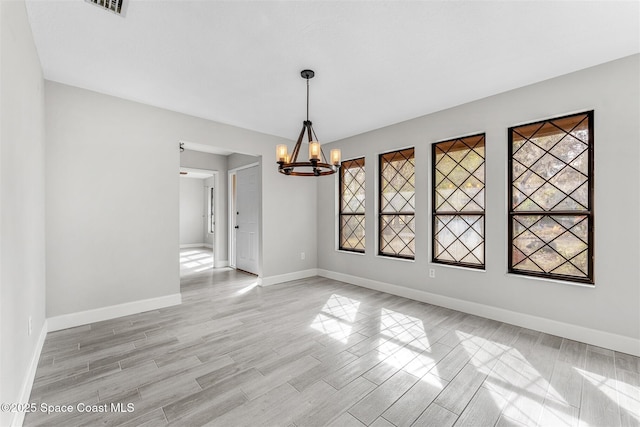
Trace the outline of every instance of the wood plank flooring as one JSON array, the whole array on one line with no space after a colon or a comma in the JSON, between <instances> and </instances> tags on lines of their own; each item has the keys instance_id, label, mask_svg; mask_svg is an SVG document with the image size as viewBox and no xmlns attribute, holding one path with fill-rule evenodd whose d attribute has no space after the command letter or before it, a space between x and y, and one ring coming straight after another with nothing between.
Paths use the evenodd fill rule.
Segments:
<instances>
[{"instance_id":1,"label":"wood plank flooring","mask_svg":"<svg viewBox=\"0 0 640 427\"><path fill-rule=\"evenodd\" d=\"M256 286L256 277L229 269L199 269L196 265L182 272L182 305L51 333L45 341L30 401L38 405L71 405L69 412L27 413L24 425L187 426L364 426L640 426L640 358L319 277L262 288Z\"/></svg>"}]
</instances>

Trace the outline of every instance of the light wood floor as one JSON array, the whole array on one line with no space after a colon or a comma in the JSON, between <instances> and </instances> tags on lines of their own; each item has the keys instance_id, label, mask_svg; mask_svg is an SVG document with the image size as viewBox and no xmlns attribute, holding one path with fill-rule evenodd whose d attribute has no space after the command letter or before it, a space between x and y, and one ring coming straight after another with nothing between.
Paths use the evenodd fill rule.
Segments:
<instances>
[{"instance_id":1,"label":"light wood floor","mask_svg":"<svg viewBox=\"0 0 640 427\"><path fill-rule=\"evenodd\" d=\"M212 248L186 248L180 250L180 273L181 277L205 272L209 272L213 269L214 261Z\"/></svg>"},{"instance_id":2,"label":"light wood floor","mask_svg":"<svg viewBox=\"0 0 640 427\"><path fill-rule=\"evenodd\" d=\"M24 426L47 425L65 426L96 425L157 426L163 425L272 426L410 426L491 426L536 425L563 426L583 425L598 426L640 426L640 360L629 355L322 278L312 278L265 288L255 287L256 278L230 269L208 269L182 278L183 305L56 332L47 335L30 402L73 406L72 413L31 413L26 415ZM78 404L107 405L107 413L79 413ZM132 404L133 412L113 412L110 403Z\"/></svg>"}]
</instances>

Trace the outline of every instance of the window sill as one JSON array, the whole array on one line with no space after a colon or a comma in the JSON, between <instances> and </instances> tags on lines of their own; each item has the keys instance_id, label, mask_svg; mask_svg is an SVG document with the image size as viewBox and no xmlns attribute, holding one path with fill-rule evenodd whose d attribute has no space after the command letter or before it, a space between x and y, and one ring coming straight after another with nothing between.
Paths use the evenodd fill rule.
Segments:
<instances>
[{"instance_id":1,"label":"window sill","mask_svg":"<svg viewBox=\"0 0 640 427\"><path fill-rule=\"evenodd\" d=\"M474 272L486 273L486 265L485 268L474 268L463 266L448 264L432 262L430 262L430 267L428 268L437 268L441 267Z\"/></svg>"},{"instance_id":2,"label":"window sill","mask_svg":"<svg viewBox=\"0 0 640 427\"><path fill-rule=\"evenodd\" d=\"M367 254L362 252L349 251L340 249L336 249L335 251L339 253L354 255L360 256L364 256Z\"/></svg>"},{"instance_id":3,"label":"window sill","mask_svg":"<svg viewBox=\"0 0 640 427\"><path fill-rule=\"evenodd\" d=\"M391 260L404 262L415 263L415 259L413 259L403 258L390 256L377 254L375 257L378 258Z\"/></svg>"},{"instance_id":4,"label":"window sill","mask_svg":"<svg viewBox=\"0 0 640 427\"><path fill-rule=\"evenodd\" d=\"M516 278L539 281L556 284L564 285L578 287L591 289L595 289L595 284L590 284L574 282L556 279L531 276L521 274L509 273L508 272L504 274L508 277Z\"/></svg>"}]
</instances>

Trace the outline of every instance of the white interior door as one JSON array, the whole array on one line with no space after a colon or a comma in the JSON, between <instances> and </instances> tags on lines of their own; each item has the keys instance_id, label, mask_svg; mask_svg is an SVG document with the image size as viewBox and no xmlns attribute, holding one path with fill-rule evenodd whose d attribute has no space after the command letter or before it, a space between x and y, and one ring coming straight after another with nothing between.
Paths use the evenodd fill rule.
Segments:
<instances>
[{"instance_id":1,"label":"white interior door","mask_svg":"<svg viewBox=\"0 0 640 427\"><path fill-rule=\"evenodd\" d=\"M236 194L236 268L242 270L258 275L258 220L259 218L258 169L257 165L249 168L237 170Z\"/></svg>"}]
</instances>

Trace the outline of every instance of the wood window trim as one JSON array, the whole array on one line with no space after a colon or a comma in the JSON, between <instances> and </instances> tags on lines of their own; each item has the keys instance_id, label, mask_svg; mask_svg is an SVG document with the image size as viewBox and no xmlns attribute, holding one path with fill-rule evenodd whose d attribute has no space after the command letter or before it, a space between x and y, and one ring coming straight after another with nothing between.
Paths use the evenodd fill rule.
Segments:
<instances>
[{"instance_id":1,"label":"wood window trim","mask_svg":"<svg viewBox=\"0 0 640 427\"><path fill-rule=\"evenodd\" d=\"M353 212L345 213L344 210L344 190L343 186L345 169L352 165L361 168L365 171L365 157L362 157L353 159L342 161L339 176L339 198L338 233L338 250L365 254L365 248L361 249L345 247L343 245L343 217L349 217L358 216L364 218L366 221L366 212L358 213ZM366 246L366 233L362 240L363 246ZM362 186L366 190L366 179Z\"/></svg>"},{"instance_id":2,"label":"wood window trim","mask_svg":"<svg viewBox=\"0 0 640 427\"><path fill-rule=\"evenodd\" d=\"M384 218L389 216L394 217L411 217L415 228L415 208L411 211L399 211L387 212L383 211L383 194L384 190L383 181L383 177L384 163L400 160L406 160L413 159L415 161L415 147L407 148L379 154L378 165L379 169L378 174L378 231L377 254L380 256L410 260L415 260L415 229L413 231L413 237L412 239L414 247L411 255L399 253L383 251L383 238ZM401 251L409 247L411 241L410 240ZM415 164L414 165L413 177L415 181ZM415 182L413 190L415 196Z\"/></svg>"},{"instance_id":3,"label":"wood window trim","mask_svg":"<svg viewBox=\"0 0 640 427\"><path fill-rule=\"evenodd\" d=\"M462 137L437 142L432 144L432 192L431 196L432 206L432 234L431 239L432 251L432 262L438 264L470 268L482 270L486 267L486 230L485 226L486 192L486 133L479 133ZM471 176L478 168L482 167L484 171L483 173L482 188L483 193L482 210L465 211L463 210L452 210L444 211L438 210L437 201L437 167L436 160L438 147L446 144L453 144L452 148L447 148L446 153L454 151L471 151L480 144L485 148L484 156L482 156L482 163L475 170L470 172ZM436 231L438 218L444 216L477 216L481 218L483 231L482 236L482 263L475 263L438 259L436 251L437 241L437 236ZM472 148L464 141L477 140ZM473 252L478 245L468 252ZM461 162L456 162L457 166ZM455 240L460 240L457 236ZM458 185L456 189L461 188ZM461 242L466 247L465 244Z\"/></svg>"},{"instance_id":4,"label":"wood window trim","mask_svg":"<svg viewBox=\"0 0 640 427\"><path fill-rule=\"evenodd\" d=\"M511 127L508 130L508 239L508 273L552 280L557 280L589 285L595 285L594 264L594 221L594 125L594 110L571 114ZM587 205L585 210L513 210L513 187L514 183L513 168L514 152L513 148L515 131L524 127L537 126L542 127L545 123L557 122L580 116L586 116L589 139L586 149L587 153L588 165L586 177L587 189ZM587 229L586 249L587 253L587 271L584 277L548 272L539 272L514 269L514 221L517 216L531 216L535 215L552 218L565 216L586 217L588 222ZM550 153L553 147L544 153ZM541 136L545 136L552 133L550 132ZM584 119L573 128L581 124ZM566 131L558 127L558 130Z\"/></svg>"}]
</instances>

